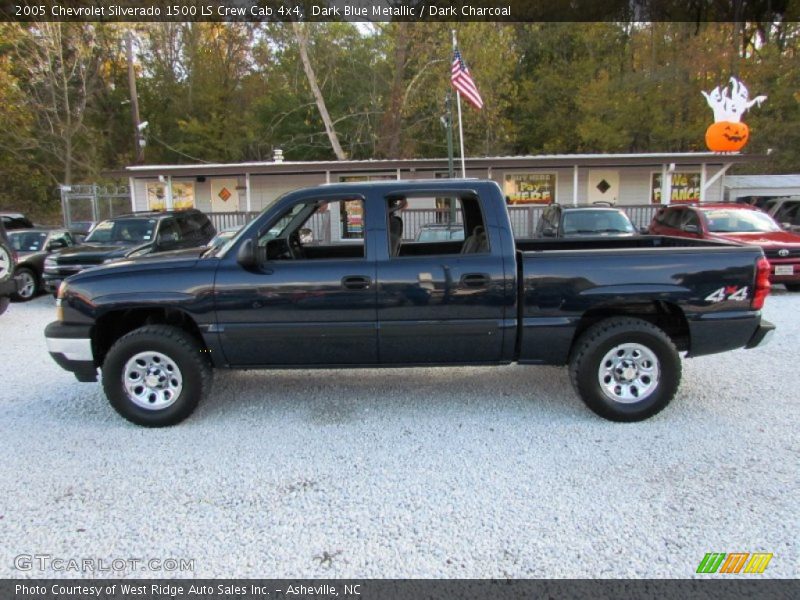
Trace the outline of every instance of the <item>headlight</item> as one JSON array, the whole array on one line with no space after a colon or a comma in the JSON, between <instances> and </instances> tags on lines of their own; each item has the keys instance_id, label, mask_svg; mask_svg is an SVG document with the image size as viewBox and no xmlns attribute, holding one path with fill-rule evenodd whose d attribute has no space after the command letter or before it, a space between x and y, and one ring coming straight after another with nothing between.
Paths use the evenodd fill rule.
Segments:
<instances>
[{"instance_id":1,"label":"headlight","mask_svg":"<svg viewBox=\"0 0 800 600\"><path fill-rule=\"evenodd\" d=\"M56 302L56 320L64 322L64 315L62 303L64 297L66 293L67 287L68 287L66 281L62 281L59 286L57 293Z\"/></svg>"}]
</instances>

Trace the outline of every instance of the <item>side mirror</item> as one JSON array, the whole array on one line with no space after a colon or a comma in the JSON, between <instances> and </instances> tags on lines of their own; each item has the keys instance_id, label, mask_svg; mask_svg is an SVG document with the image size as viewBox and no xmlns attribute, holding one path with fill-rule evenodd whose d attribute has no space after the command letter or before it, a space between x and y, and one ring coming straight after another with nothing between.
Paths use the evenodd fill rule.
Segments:
<instances>
[{"instance_id":1,"label":"side mirror","mask_svg":"<svg viewBox=\"0 0 800 600\"><path fill-rule=\"evenodd\" d=\"M699 233L699 229L697 225L689 224L688 224L683 227L683 231L687 233L691 233L695 234Z\"/></svg>"},{"instance_id":2,"label":"side mirror","mask_svg":"<svg viewBox=\"0 0 800 600\"><path fill-rule=\"evenodd\" d=\"M793 225L789 222L781 222L780 225L782 229L786 230L790 230L792 226Z\"/></svg>"},{"instance_id":3,"label":"side mirror","mask_svg":"<svg viewBox=\"0 0 800 600\"><path fill-rule=\"evenodd\" d=\"M239 248L237 255L237 263L246 269L252 269L258 265L254 240L252 238L244 241Z\"/></svg>"},{"instance_id":4,"label":"side mirror","mask_svg":"<svg viewBox=\"0 0 800 600\"><path fill-rule=\"evenodd\" d=\"M542 233L543 237L555 237L556 233L556 232L555 228L551 227L547 227L543 228Z\"/></svg>"},{"instance_id":5,"label":"side mirror","mask_svg":"<svg viewBox=\"0 0 800 600\"><path fill-rule=\"evenodd\" d=\"M303 245L312 243L314 238L312 229L307 228L301 228L298 233L299 235L299 242Z\"/></svg>"},{"instance_id":6,"label":"side mirror","mask_svg":"<svg viewBox=\"0 0 800 600\"><path fill-rule=\"evenodd\" d=\"M47 244L46 251L51 252L55 250L62 249L68 247L64 240L57 239L51 241Z\"/></svg>"},{"instance_id":7,"label":"side mirror","mask_svg":"<svg viewBox=\"0 0 800 600\"><path fill-rule=\"evenodd\" d=\"M643 235L648 235L649 233L649 229L647 226L643 226L639 228L639 233Z\"/></svg>"}]
</instances>

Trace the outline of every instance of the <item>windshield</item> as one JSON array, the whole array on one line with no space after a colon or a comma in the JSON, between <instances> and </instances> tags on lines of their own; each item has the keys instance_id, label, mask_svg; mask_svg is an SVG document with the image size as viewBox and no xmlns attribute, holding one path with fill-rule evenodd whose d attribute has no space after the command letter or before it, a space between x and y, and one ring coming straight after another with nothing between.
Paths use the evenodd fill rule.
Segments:
<instances>
[{"instance_id":1,"label":"windshield","mask_svg":"<svg viewBox=\"0 0 800 600\"><path fill-rule=\"evenodd\" d=\"M766 214L759 211L743 209L721 209L702 212L709 231L717 233L737 233L770 232L780 231L780 228L774 220Z\"/></svg>"},{"instance_id":2,"label":"windshield","mask_svg":"<svg viewBox=\"0 0 800 600\"><path fill-rule=\"evenodd\" d=\"M634 227L625 213L613 210L576 210L565 212L563 219L563 234L618 233L634 233Z\"/></svg>"},{"instance_id":3,"label":"windshield","mask_svg":"<svg viewBox=\"0 0 800 600\"><path fill-rule=\"evenodd\" d=\"M84 242L91 243L129 243L131 244L147 242L152 240L156 226L156 219L135 218L127 219L109 220L99 223L86 238Z\"/></svg>"},{"instance_id":4,"label":"windshield","mask_svg":"<svg viewBox=\"0 0 800 600\"><path fill-rule=\"evenodd\" d=\"M11 247L18 252L37 252L43 250L48 233L44 232L9 232L8 236Z\"/></svg>"}]
</instances>

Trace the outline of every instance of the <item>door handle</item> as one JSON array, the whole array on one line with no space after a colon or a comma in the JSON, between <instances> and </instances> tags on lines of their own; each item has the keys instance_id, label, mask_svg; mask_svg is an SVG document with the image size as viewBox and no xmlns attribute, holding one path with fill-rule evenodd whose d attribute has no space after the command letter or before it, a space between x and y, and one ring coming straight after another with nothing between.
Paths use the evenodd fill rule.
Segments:
<instances>
[{"instance_id":1,"label":"door handle","mask_svg":"<svg viewBox=\"0 0 800 600\"><path fill-rule=\"evenodd\" d=\"M468 274L464 274L461 278L461 284L466 287L474 288L485 287L489 285L491 278L487 274L477 273L470 273Z\"/></svg>"},{"instance_id":2,"label":"door handle","mask_svg":"<svg viewBox=\"0 0 800 600\"><path fill-rule=\"evenodd\" d=\"M346 289L353 290L357 290L366 289L370 287L371 283L371 278L367 276L347 276L342 279L342 286Z\"/></svg>"}]
</instances>

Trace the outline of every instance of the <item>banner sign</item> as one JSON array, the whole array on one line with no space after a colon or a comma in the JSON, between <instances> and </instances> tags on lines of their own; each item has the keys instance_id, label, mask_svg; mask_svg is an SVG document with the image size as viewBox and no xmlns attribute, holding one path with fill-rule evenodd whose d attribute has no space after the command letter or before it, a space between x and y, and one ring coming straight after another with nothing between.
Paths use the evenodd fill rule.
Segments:
<instances>
[{"instance_id":1,"label":"banner sign","mask_svg":"<svg viewBox=\"0 0 800 600\"><path fill-rule=\"evenodd\" d=\"M548 204L555 201L556 177L555 173L510 173L505 175L503 190L507 203L513 205L540 204Z\"/></svg>"},{"instance_id":2,"label":"banner sign","mask_svg":"<svg viewBox=\"0 0 800 600\"><path fill-rule=\"evenodd\" d=\"M701 173L697 172L677 172L672 174L672 183L670 201L671 204L679 203L700 202ZM662 204L662 173L653 173L651 183L651 204Z\"/></svg>"}]
</instances>

